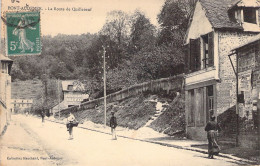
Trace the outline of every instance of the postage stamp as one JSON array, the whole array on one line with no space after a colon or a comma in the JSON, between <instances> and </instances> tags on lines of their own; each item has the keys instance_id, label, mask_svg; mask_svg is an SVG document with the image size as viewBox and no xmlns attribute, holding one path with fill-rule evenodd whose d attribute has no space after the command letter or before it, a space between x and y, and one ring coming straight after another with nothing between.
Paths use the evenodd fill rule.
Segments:
<instances>
[{"instance_id":1,"label":"postage stamp","mask_svg":"<svg viewBox=\"0 0 260 166\"><path fill-rule=\"evenodd\" d=\"M24 12L10 13L6 13L6 45L7 49L6 47L7 54L8 56L23 55L39 55L41 52L41 48L40 27L40 12L36 11L33 12Z\"/></svg>"}]
</instances>

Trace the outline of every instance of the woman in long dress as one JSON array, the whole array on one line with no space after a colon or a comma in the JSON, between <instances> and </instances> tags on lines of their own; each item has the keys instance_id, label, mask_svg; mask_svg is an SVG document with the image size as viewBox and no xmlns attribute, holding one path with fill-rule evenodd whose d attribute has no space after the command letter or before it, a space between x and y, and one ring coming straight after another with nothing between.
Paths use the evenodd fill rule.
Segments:
<instances>
[{"instance_id":1,"label":"woman in long dress","mask_svg":"<svg viewBox=\"0 0 260 166\"><path fill-rule=\"evenodd\" d=\"M35 27L31 27L28 23L28 22L24 15L22 15L17 27L13 30L13 34L17 36L18 34L19 38L19 44L18 49L23 50L20 52L24 53L26 50L30 50L32 52L34 48L35 43L34 43L27 39L26 34L26 28L28 28L33 30L37 29Z\"/></svg>"},{"instance_id":2,"label":"woman in long dress","mask_svg":"<svg viewBox=\"0 0 260 166\"><path fill-rule=\"evenodd\" d=\"M214 158L213 156L218 154L220 150L219 145L217 143L217 133L221 131L221 129L218 123L216 122L215 121L215 116L212 116L210 119L210 120L207 124L205 128L205 131L207 131L208 145L208 157L212 159Z\"/></svg>"}]
</instances>

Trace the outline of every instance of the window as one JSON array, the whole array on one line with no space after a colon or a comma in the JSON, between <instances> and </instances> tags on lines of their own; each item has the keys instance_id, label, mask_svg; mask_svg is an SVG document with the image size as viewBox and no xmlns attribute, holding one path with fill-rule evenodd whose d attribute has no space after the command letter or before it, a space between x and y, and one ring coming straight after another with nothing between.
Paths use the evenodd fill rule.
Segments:
<instances>
[{"instance_id":1,"label":"window","mask_svg":"<svg viewBox=\"0 0 260 166\"><path fill-rule=\"evenodd\" d=\"M208 115L210 118L210 116L214 115L214 96L213 85L209 86L207 86L207 102L208 100L207 109Z\"/></svg>"},{"instance_id":2,"label":"window","mask_svg":"<svg viewBox=\"0 0 260 166\"><path fill-rule=\"evenodd\" d=\"M189 72L194 72L202 69L205 68L214 66L214 32L212 32L205 35L201 36L201 38L194 39L190 39L190 42L187 49L188 57L187 59L186 59Z\"/></svg>"},{"instance_id":3,"label":"window","mask_svg":"<svg viewBox=\"0 0 260 166\"><path fill-rule=\"evenodd\" d=\"M1 65L2 73L6 73L6 63L2 62Z\"/></svg>"},{"instance_id":4,"label":"window","mask_svg":"<svg viewBox=\"0 0 260 166\"><path fill-rule=\"evenodd\" d=\"M207 68L209 63L209 56L208 52L209 54L208 49L208 35L204 35L203 37L202 35L203 43L203 55L204 53L202 61L203 63L203 68Z\"/></svg>"},{"instance_id":5,"label":"window","mask_svg":"<svg viewBox=\"0 0 260 166\"><path fill-rule=\"evenodd\" d=\"M73 85L68 85L68 90L73 90Z\"/></svg>"},{"instance_id":6,"label":"window","mask_svg":"<svg viewBox=\"0 0 260 166\"><path fill-rule=\"evenodd\" d=\"M256 9L252 8L244 8L243 10L244 18L244 22L246 22L256 24L257 23L256 20Z\"/></svg>"},{"instance_id":7,"label":"window","mask_svg":"<svg viewBox=\"0 0 260 166\"><path fill-rule=\"evenodd\" d=\"M203 59L202 57L203 68L207 68L213 66L214 64L214 46L213 37L213 33L210 33L202 36L203 46Z\"/></svg>"}]
</instances>

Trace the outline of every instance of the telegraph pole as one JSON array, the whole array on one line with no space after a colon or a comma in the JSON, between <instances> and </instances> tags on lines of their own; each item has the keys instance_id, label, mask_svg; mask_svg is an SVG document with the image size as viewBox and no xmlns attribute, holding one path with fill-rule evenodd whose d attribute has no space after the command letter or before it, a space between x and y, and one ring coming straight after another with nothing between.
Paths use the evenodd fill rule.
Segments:
<instances>
[{"instance_id":1,"label":"telegraph pole","mask_svg":"<svg viewBox=\"0 0 260 166\"><path fill-rule=\"evenodd\" d=\"M60 79L58 75L58 105L59 117L60 120L60 93L59 95L60 91L60 86L59 82L60 84Z\"/></svg>"},{"instance_id":2,"label":"telegraph pole","mask_svg":"<svg viewBox=\"0 0 260 166\"><path fill-rule=\"evenodd\" d=\"M234 52L228 55L228 56L232 66L234 72L236 77L236 146L238 146L239 142L239 110L238 95L238 90L239 92L238 85L238 80L239 82L238 77L238 53L236 52ZM234 55L235 53L236 57L236 70L235 68L232 61L230 56Z\"/></svg>"},{"instance_id":3,"label":"telegraph pole","mask_svg":"<svg viewBox=\"0 0 260 166\"><path fill-rule=\"evenodd\" d=\"M103 48L103 69L104 77L103 75L104 87L104 127L106 127L106 62L105 55L106 51L104 46L102 46Z\"/></svg>"},{"instance_id":4,"label":"telegraph pole","mask_svg":"<svg viewBox=\"0 0 260 166\"><path fill-rule=\"evenodd\" d=\"M236 97L237 95L236 104L236 109L237 121L236 119L237 124L237 128L236 141L236 146L238 146L239 142L238 144L239 130L239 110L238 95L238 90L239 92L238 85L238 80L239 82L238 77L238 53L236 53Z\"/></svg>"}]
</instances>

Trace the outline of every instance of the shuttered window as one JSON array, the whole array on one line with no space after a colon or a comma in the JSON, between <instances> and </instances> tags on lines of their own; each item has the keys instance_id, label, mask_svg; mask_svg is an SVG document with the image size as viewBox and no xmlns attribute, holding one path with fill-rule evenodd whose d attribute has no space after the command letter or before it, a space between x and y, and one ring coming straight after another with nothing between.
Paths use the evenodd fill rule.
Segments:
<instances>
[{"instance_id":1,"label":"shuttered window","mask_svg":"<svg viewBox=\"0 0 260 166\"><path fill-rule=\"evenodd\" d=\"M201 51L200 44L200 38L196 39L190 39L190 69L193 73L193 71L197 71L201 69L201 54L200 49Z\"/></svg>"},{"instance_id":2,"label":"shuttered window","mask_svg":"<svg viewBox=\"0 0 260 166\"><path fill-rule=\"evenodd\" d=\"M209 51L208 49L209 55L209 64L208 65L209 67L214 66L214 36L213 32L212 32L208 34L209 44Z\"/></svg>"},{"instance_id":3,"label":"shuttered window","mask_svg":"<svg viewBox=\"0 0 260 166\"><path fill-rule=\"evenodd\" d=\"M203 46L203 58L202 60L203 64L203 68L205 68L209 67L214 66L214 39L213 34L214 36L213 32L210 33L202 36Z\"/></svg>"}]
</instances>

